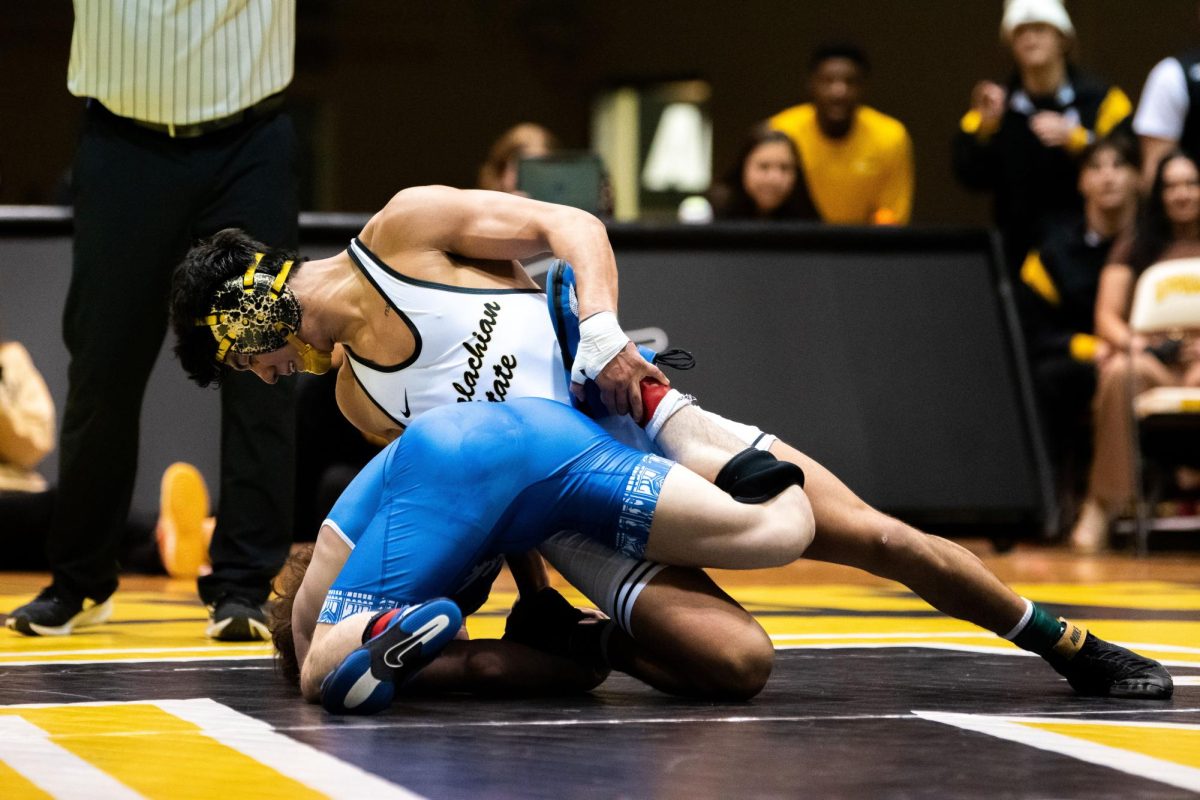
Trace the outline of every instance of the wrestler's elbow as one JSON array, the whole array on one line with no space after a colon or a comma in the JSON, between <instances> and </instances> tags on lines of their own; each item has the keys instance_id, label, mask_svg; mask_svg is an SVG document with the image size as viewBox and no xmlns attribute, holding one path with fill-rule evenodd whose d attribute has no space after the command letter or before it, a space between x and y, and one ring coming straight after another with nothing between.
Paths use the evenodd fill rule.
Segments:
<instances>
[{"instance_id":1,"label":"wrestler's elbow","mask_svg":"<svg viewBox=\"0 0 1200 800\"><path fill-rule=\"evenodd\" d=\"M323 680L326 676L323 674L316 674L316 671L309 666L311 665L307 662L302 666L300 676L300 690L303 697L307 702L316 704L320 702L321 698L320 686Z\"/></svg>"}]
</instances>

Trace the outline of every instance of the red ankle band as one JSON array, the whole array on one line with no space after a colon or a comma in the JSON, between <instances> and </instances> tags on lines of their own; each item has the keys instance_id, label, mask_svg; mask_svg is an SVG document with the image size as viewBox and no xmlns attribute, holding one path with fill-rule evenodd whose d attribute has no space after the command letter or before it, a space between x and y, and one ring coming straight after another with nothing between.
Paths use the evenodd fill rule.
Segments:
<instances>
[{"instance_id":1,"label":"red ankle band","mask_svg":"<svg viewBox=\"0 0 1200 800\"><path fill-rule=\"evenodd\" d=\"M647 376L641 380L640 384L643 406L643 412L638 424L643 427L650 421L662 400L670 390L669 386L658 382Z\"/></svg>"},{"instance_id":2,"label":"red ankle band","mask_svg":"<svg viewBox=\"0 0 1200 800\"><path fill-rule=\"evenodd\" d=\"M386 630L389 624L397 615L401 613L401 609L394 609L381 613L372 619L367 631L368 635L364 641L374 638Z\"/></svg>"}]
</instances>

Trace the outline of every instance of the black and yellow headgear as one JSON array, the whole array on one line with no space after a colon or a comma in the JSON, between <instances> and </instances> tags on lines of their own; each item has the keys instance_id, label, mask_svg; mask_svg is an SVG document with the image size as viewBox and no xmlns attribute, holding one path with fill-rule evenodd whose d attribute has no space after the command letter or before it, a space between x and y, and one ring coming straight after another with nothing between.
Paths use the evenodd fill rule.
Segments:
<instances>
[{"instance_id":1,"label":"black and yellow headgear","mask_svg":"<svg viewBox=\"0 0 1200 800\"><path fill-rule=\"evenodd\" d=\"M290 259L284 262L276 276L257 271L265 254L256 253L253 261L242 277L229 279L215 293L210 314L196 320L196 326L209 327L218 343L215 360L224 364L230 352L248 355L267 353L282 348L296 335L300 327L301 309L295 296L286 283L294 262Z\"/></svg>"}]
</instances>

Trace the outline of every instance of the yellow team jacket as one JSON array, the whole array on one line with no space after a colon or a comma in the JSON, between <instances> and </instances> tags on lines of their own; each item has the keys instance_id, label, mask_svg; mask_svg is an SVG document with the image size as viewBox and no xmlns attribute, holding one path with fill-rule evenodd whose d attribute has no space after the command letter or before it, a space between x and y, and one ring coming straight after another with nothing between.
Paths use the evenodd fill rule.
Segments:
<instances>
[{"instance_id":1,"label":"yellow team jacket","mask_svg":"<svg viewBox=\"0 0 1200 800\"><path fill-rule=\"evenodd\" d=\"M787 133L800 151L803 170L811 196L824 222L841 224L908 224L911 214L914 185L914 172L911 140L902 122L866 106L859 106L849 134L841 140L826 138L819 129L813 104L807 103L783 110L768 120L769 127Z\"/></svg>"}]
</instances>

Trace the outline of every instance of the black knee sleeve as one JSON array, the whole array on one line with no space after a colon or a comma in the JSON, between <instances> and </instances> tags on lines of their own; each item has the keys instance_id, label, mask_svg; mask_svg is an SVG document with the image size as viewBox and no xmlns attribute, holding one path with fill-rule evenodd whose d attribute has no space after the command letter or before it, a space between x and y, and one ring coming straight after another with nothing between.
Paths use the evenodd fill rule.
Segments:
<instances>
[{"instance_id":1,"label":"black knee sleeve","mask_svg":"<svg viewBox=\"0 0 1200 800\"><path fill-rule=\"evenodd\" d=\"M805 477L801 468L793 463L779 460L768 452L749 447L735 456L724 466L716 477L715 484L739 502L750 504L762 503L774 497L791 485L804 486Z\"/></svg>"}]
</instances>

